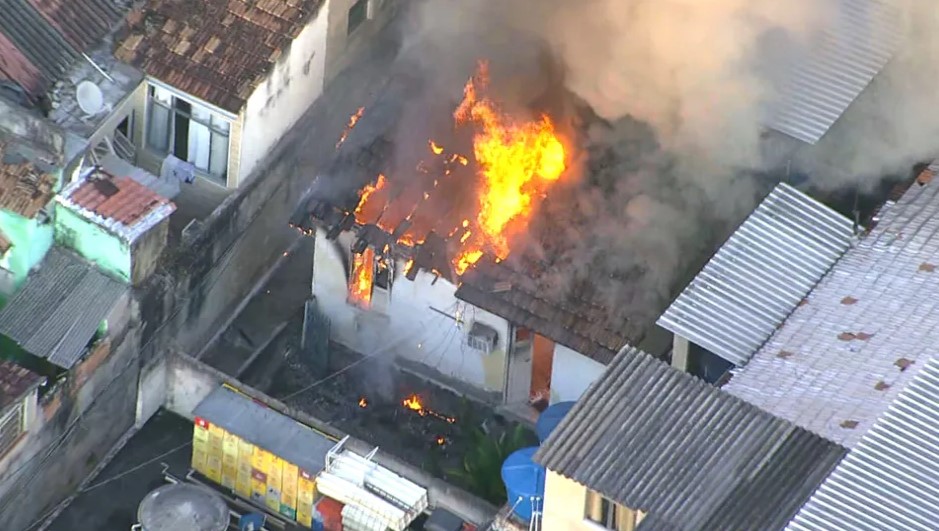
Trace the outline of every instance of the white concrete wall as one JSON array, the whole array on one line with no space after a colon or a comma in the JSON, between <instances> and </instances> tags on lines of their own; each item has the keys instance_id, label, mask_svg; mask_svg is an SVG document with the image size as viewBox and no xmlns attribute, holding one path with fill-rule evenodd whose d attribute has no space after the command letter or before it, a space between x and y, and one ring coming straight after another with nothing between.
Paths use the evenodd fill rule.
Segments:
<instances>
[{"instance_id":1,"label":"white concrete wall","mask_svg":"<svg viewBox=\"0 0 939 531\"><path fill-rule=\"evenodd\" d=\"M166 401L167 397L167 374L165 356L160 356L149 366L141 369L139 379L136 412L136 427L141 427L149 420Z\"/></svg>"},{"instance_id":2,"label":"white concrete wall","mask_svg":"<svg viewBox=\"0 0 939 531\"><path fill-rule=\"evenodd\" d=\"M239 185L248 177L262 159L305 111L322 93L324 85L327 33L327 24L331 2L325 2L317 15L301 32L279 59L267 79L257 87L249 98L245 107L240 150L241 157L238 173Z\"/></svg>"},{"instance_id":3,"label":"white concrete wall","mask_svg":"<svg viewBox=\"0 0 939 531\"><path fill-rule=\"evenodd\" d=\"M390 297L385 306L380 299L384 294L377 289L373 297L372 311L364 311L347 303L347 258L354 234L346 232L335 241L327 241L323 231L317 231L314 256L313 293L320 308L331 320L331 339L355 351L370 355L378 349L388 349L390 354L428 367L444 376L456 379L487 392L502 393L505 374L505 356L510 324L504 319L456 299L454 285L441 277L432 285L434 275L421 271L413 282L404 277L404 262L396 264ZM499 335L497 347L487 355L466 346L466 333L476 320L496 329Z\"/></svg>"},{"instance_id":4,"label":"white concrete wall","mask_svg":"<svg viewBox=\"0 0 939 531\"><path fill-rule=\"evenodd\" d=\"M554 404L558 402L577 400L589 386L602 375L606 366L563 345L556 343L553 359L550 403Z\"/></svg>"}]
</instances>

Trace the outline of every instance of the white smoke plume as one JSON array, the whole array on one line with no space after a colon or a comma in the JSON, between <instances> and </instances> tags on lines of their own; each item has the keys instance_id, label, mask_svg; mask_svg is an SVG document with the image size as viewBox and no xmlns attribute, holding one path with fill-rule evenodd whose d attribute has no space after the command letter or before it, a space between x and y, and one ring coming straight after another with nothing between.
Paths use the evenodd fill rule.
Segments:
<instances>
[{"instance_id":1,"label":"white smoke plume","mask_svg":"<svg viewBox=\"0 0 939 531\"><path fill-rule=\"evenodd\" d=\"M589 230L570 235L574 244L557 253L552 279L569 289L590 276L594 282L611 281L600 287L611 307L624 308L633 320L652 320L713 247L754 207L760 187L752 172L766 170L762 143L768 110L779 98L780 87L796 62L804 61L816 48L821 31L837 22L839 13L851 0L414 0L422 2L409 32L402 61L423 72L444 93L454 95L479 58L489 59L496 91L507 103L522 108L558 84L584 101L602 119L586 127L577 144L584 177L596 185L574 196L553 214L588 221ZM933 84L939 69L939 38L935 29L939 12L930 0L894 0L902 20L897 28L901 51L863 95L817 146L800 149L797 162L820 188L876 183L885 173L908 170L909 165L939 152L939 119L932 117L939 95ZM544 67L546 52L561 74Z\"/></svg>"}]
</instances>

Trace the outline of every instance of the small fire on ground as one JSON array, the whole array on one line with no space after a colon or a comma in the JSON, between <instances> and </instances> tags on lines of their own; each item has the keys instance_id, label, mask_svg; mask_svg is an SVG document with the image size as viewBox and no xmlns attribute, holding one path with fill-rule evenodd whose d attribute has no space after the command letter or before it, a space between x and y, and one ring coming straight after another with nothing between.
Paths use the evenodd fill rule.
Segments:
<instances>
[{"instance_id":1,"label":"small fire on ground","mask_svg":"<svg viewBox=\"0 0 939 531\"><path fill-rule=\"evenodd\" d=\"M367 408L369 404L367 398L363 396L359 398L358 403L359 407L365 409L363 408Z\"/></svg>"},{"instance_id":2,"label":"small fire on ground","mask_svg":"<svg viewBox=\"0 0 939 531\"><path fill-rule=\"evenodd\" d=\"M510 116L488 95L489 77L486 62L481 62L477 71L464 86L464 98L452 115L458 130L469 130L472 140L472 154L452 153L436 140L428 140L429 152L434 158L434 164L421 163L416 170L429 178L422 180L403 176L399 183L379 173L374 183L362 189L354 217L360 225L374 224L395 237L398 244L409 246L421 245L430 231L440 235L448 242L452 270L459 277L487 253L500 262L509 255L513 238L527 230L531 216L552 187L564 175L567 168L567 153L553 122L547 115L525 120ZM440 214L417 212L424 203L449 204L456 188L463 190L467 185L472 191L470 206L452 219L440 219ZM420 189L409 189L408 185L418 183ZM364 274L352 278L366 278Z\"/></svg>"},{"instance_id":3,"label":"small fire on ground","mask_svg":"<svg viewBox=\"0 0 939 531\"><path fill-rule=\"evenodd\" d=\"M425 407L418 395L413 394L402 400L402 405L407 409L415 412L421 416L432 416L453 425L456 421L456 418L441 414Z\"/></svg>"}]
</instances>

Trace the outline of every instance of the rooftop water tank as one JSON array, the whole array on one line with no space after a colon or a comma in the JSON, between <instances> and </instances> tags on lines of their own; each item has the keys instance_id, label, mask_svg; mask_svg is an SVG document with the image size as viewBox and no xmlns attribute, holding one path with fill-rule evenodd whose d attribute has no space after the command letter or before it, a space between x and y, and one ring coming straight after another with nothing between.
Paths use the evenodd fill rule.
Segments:
<instances>
[{"instance_id":1,"label":"rooftop water tank","mask_svg":"<svg viewBox=\"0 0 939 531\"><path fill-rule=\"evenodd\" d=\"M545 468L534 462L532 458L539 447L529 447L518 450L507 457L502 467L502 478L506 488L509 506L514 507L513 511L516 516L526 522L530 521L535 507L540 508L544 494L545 482Z\"/></svg>"},{"instance_id":2,"label":"rooftop water tank","mask_svg":"<svg viewBox=\"0 0 939 531\"><path fill-rule=\"evenodd\" d=\"M178 483L165 485L149 493L140 504L138 510L138 520L142 531L225 531L229 526L230 515L226 502L217 494L209 489L189 484Z\"/></svg>"},{"instance_id":3,"label":"rooftop water tank","mask_svg":"<svg viewBox=\"0 0 939 531\"><path fill-rule=\"evenodd\" d=\"M540 415L536 423L535 430L539 440L542 444L559 424L576 403L573 401L566 401L554 404L545 409Z\"/></svg>"}]
</instances>

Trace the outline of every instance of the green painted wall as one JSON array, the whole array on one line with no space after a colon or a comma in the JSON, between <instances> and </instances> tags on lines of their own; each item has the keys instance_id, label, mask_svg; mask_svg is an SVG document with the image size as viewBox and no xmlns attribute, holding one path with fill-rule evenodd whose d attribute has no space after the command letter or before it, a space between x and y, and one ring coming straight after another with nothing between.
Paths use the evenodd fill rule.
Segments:
<instances>
[{"instance_id":1,"label":"green painted wall","mask_svg":"<svg viewBox=\"0 0 939 531\"><path fill-rule=\"evenodd\" d=\"M7 254L0 260L0 265L13 273L15 289L19 289L33 267L39 264L53 244L53 225L50 221L42 225L36 219L29 219L7 210L0 210L0 228L13 245Z\"/></svg>"},{"instance_id":2,"label":"green painted wall","mask_svg":"<svg viewBox=\"0 0 939 531\"><path fill-rule=\"evenodd\" d=\"M55 206L55 241L61 245L73 249L85 258L93 262L103 270L112 274L123 281L129 282L131 273L131 251L129 246L123 242L115 235L110 233L103 228L83 218L57 202Z\"/></svg>"}]
</instances>

